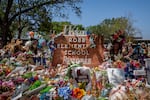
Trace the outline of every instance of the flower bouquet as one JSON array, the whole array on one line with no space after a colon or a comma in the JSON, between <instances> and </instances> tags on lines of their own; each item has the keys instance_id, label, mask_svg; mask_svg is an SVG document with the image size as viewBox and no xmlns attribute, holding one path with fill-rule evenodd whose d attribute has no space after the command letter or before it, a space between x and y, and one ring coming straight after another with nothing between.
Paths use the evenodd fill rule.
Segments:
<instances>
[{"instance_id":1,"label":"flower bouquet","mask_svg":"<svg viewBox=\"0 0 150 100\"><path fill-rule=\"evenodd\" d=\"M3 70L4 69L0 69L0 77L6 76L5 75L5 74Z\"/></svg>"},{"instance_id":2,"label":"flower bouquet","mask_svg":"<svg viewBox=\"0 0 150 100\"><path fill-rule=\"evenodd\" d=\"M75 87L72 91L72 97L80 100L86 93L84 89L76 88Z\"/></svg>"},{"instance_id":3,"label":"flower bouquet","mask_svg":"<svg viewBox=\"0 0 150 100\"><path fill-rule=\"evenodd\" d=\"M7 100L8 99L13 95L15 87L14 83L11 81L0 81L0 89L1 87L0 92L0 100Z\"/></svg>"},{"instance_id":4,"label":"flower bouquet","mask_svg":"<svg viewBox=\"0 0 150 100\"><path fill-rule=\"evenodd\" d=\"M140 68L141 66L140 62L136 60L132 60L131 62L132 66L134 66L136 68Z\"/></svg>"},{"instance_id":5,"label":"flower bouquet","mask_svg":"<svg viewBox=\"0 0 150 100\"><path fill-rule=\"evenodd\" d=\"M58 93L59 97L63 98L63 100L68 100L69 99L71 94L72 94L72 92L69 86L63 86L65 87L58 88Z\"/></svg>"},{"instance_id":6,"label":"flower bouquet","mask_svg":"<svg viewBox=\"0 0 150 100\"><path fill-rule=\"evenodd\" d=\"M118 60L114 62L113 65L115 68L119 68L124 69L126 65L123 61L119 60Z\"/></svg>"}]
</instances>

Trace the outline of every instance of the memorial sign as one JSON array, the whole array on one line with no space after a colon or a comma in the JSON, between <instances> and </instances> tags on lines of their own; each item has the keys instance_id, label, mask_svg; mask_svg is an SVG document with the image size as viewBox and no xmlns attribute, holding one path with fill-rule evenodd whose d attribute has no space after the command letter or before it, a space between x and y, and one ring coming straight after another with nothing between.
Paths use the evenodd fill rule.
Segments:
<instances>
[{"instance_id":1,"label":"memorial sign","mask_svg":"<svg viewBox=\"0 0 150 100\"><path fill-rule=\"evenodd\" d=\"M85 34L83 33L85 32L74 31L76 32L69 32L72 34L62 34L54 39L54 44L56 48L54 51L53 55L52 66L57 66L57 64L69 64L71 62L80 62L84 65L92 67L97 66L103 62L103 38L100 36L95 36L93 39L93 43L95 44L91 44L90 36Z\"/></svg>"}]
</instances>

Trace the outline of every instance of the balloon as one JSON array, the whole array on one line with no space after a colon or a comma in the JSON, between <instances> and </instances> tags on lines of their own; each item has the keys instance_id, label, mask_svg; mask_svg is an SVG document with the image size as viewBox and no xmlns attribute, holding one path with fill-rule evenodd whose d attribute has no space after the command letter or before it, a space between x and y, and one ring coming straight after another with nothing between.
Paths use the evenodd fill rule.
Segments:
<instances>
[{"instance_id":1,"label":"balloon","mask_svg":"<svg viewBox=\"0 0 150 100\"><path fill-rule=\"evenodd\" d=\"M30 37L33 38L34 36L34 32L32 31L30 32L29 33Z\"/></svg>"},{"instance_id":2,"label":"balloon","mask_svg":"<svg viewBox=\"0 0 150 100\"><path fill-rule=\"evenodd\" d=\"M38 47L41 48L46 45L46 41L42 38L38 40Z\"/></svg>"}]
</instances>

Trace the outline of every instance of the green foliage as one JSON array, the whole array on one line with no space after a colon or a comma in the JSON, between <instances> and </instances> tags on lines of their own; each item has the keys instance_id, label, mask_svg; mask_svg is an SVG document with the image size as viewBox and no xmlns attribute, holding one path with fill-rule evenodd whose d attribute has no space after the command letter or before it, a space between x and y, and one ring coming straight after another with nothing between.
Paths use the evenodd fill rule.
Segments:
<instances>
[{"instance_id":1,"label":"green foliage","mask_svg":"<svg viewBox=\"0 0 150 100\"><path fill-rule=\"evenodd\" d=\"M43 39L49 40L50 38L50 34L55 33L55 34L59 34L59 33L63 32L64 27L67 26L71 25L75 27L75 29L82 30L86 29L81 25L79 23L78 25L74 25L70 22L65 21L63 22L55 22L57 21L50 22L47 20L43 21L39 26L38 31L39 29L38 33L39 33L45 38Z\"/></svg>"},{"instance_id":2,"label":"green foliage","mask_svg":"<svg viewBox=\"0 0 150 100\"><path fill-rule=\"evenodd\" d=\"M53 28L51 28L51 22L53 18L59 17L67 18L69 10L70 10L78 16L82 15L81 14L80 2L81 4L82 2L82 0L1 0L0 3L0 35L2 35L2 39L5 43L3 44L6 44L9 38L10 41L14 34L10 34L12 33L16 33L17 30L19 34L19 37L24 28L29 27L29 31L38 31L40 30L46 32Z\"/></svg>"},{"instance_id":3,"label":"green foliage","mask_svg":"<svg viewBox=\"0 0 150 100\"><path fill-rule=\"evenodd\" d=\"M63 31L64 26L67 25L71 25L71 23L69 22L52 22L52 30L54 30L56 34L57 34Z\"/></svg>"},{"instance_id":4,"label":"green foliage","mask_svg":"<svg viewBox=\"0 0 150 100\"><path fill-rule=\"evenodd\" d=\"M25 73L23 76L23 78L31 78L33 74L32 72L28 72L30 73Z\"/></svg>"},{"instance_id":5,"label":"green foliage","mask_svg":"<svg viewBox=\"0 0 150 100\"><path fill-rule=\"evenodd\" d=\"M85 91L86 87L87 82L86 84L86 82L81 82L83 83L78 83L80 89L84 89Z\"/></svg>"},{"instance_id":6,"label":"green foliage","mask_svg":"<svg viewBox=\"0 0 150 100\"><path fill-rule=\"evenodd\" d=\"M50 38L49 35L53 33L58 34L62 32L63 32L64 27L66 26L70 26L71 25L75 27L75 29L82 30L86 29L81 25L79 23L78 25L74 25L70 22L64 21L65 22L60 22L52 21L54 22L42 21L44 22L39 25L39 30L38 28L39 32L41 32L45 34L40 34L47 40L51 39Z\"/></svg>"},{"instance_id":7,"label":"green foliage","mask_svg":"<svg viewBox=\"0 0 150 100\"><path fill-rule=\"evenodd\" d=\"M31 86L30 84L29 90L31 90L35 89L41 85L42 84L40 80L35 81Z\"/></svg>"},{"instance_id":8,"label":"green foliage","mask_svg":"<svg viewBox=\"0 0 150 100\"><path fill-rule=\"evenodd\" d=\"M47 86L47 87L41 90L40 92L41 94L49 92L49 90L53 88L53 86Z\"/></svg>"},{"instance_id":9,"label":"green foliage","mask_svg":"<svg viewBox=\"0 0 150 100\"><path fill-rule=\"evenodd\" d=\"M94 26L90 26L86 28L91 31L91 32L96 34L100 34L104 35L105 38L110 38L110 35L114 34L115 32L119 30L123 30L125 31L129 30L127 33L132 33L136 30L131 23L130 19L129 19L125 17L117 17L119 18L105 19L99 24ZM130 30L129 29L130 27Z\"/></svg>"},{"instance_id":10,"label":"green foliage","mask_svg":"<svg viewBox=\"0 0 150 100\"><path fill-rule=\"evenodd\" d=\"M108 98L104 97L100 97L96 100L108 100Z\"/></svg>"}]
</instances>

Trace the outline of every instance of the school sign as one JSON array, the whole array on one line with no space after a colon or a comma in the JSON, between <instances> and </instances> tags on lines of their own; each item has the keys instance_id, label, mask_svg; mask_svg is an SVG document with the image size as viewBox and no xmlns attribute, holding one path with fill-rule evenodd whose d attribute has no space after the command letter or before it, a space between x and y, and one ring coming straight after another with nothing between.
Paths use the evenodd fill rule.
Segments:
<instances>
[{"instance_id":1,"label":"school sign","mask_svg":"<svg viewBox=\"0 0 150 100\"><path fill-rule=\"evenodd\" d=\"M54 51L53 55L52 66L57 66L57 64L69 64L71 62L81 62L86 66L93 67L97 66L102 63L103 59L103 37L99 36L95 36L91 38L91 36L87 35L83 32L75 32L77 33L67 34L63 34L59 36L54 39L54 43L56 48Z\"/></svg>"}]
</instances>

